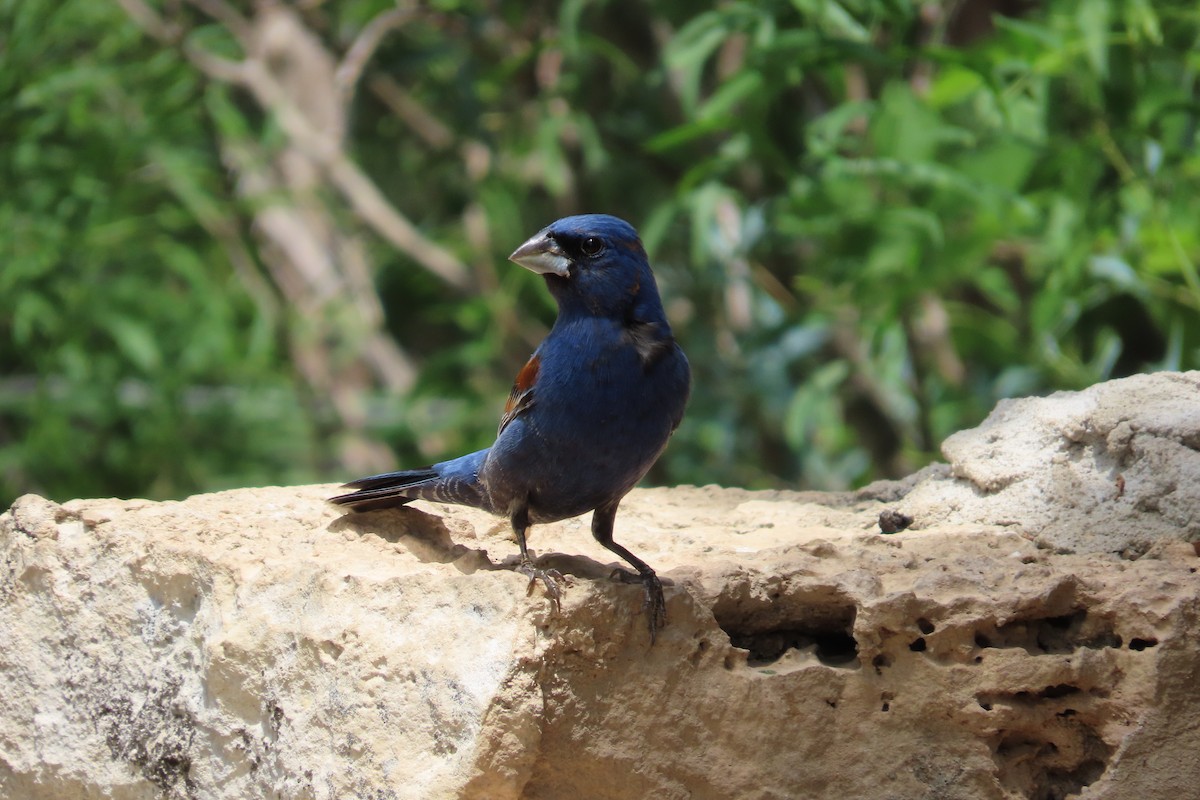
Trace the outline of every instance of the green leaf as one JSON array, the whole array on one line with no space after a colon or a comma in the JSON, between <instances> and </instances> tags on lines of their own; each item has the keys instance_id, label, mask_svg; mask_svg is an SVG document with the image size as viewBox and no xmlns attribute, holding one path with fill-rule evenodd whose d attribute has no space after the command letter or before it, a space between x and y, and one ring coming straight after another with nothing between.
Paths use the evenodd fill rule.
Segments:
<instances>
[{"instance_id":1,"label":"green leaf","mask_svg":"<svg viewBox=\"0 0 1200 800\"><path fill-rule=\"evenodd\" d=\"M726 41L730 33L726 18L723 14L714 11L702 14L694 18L677 33L666 50L664 60L667 68L679 74L681 102L690 114L698 106L701 80L705 63L721 44Z\"/></svg>"},{"instance_id":2,"label":"green leaf","mask_svg":"<svg viewBox=\"0 0 1200 800\"><path fill-rule=\"evenodd\" d=\"M38 293L28 291L18 294L13 308L11 321L13 341L20 348L29 347L39 334L52 334L60 316L48 298Z\"/></svg>"},{"instance_id":3,"label":"green leaf","mask_svg":"<svg viewBox=\"0 0 1200 800\"><path fill-rule=\"evenodd\" d=\"M1076 12L1076 22L1083 40L1084 49L1091 66L1100 77L1106 77L1108 73L1108 47L1110 12L1110 0L1079 0Z\"/></svg>"},{"instance_id":4,"label":"green leaf","mask_svg":"<svg viewBox=\"0 0 1200 800\"><path fill-rule=\"evenodd\" d=\"M141 321L129 317L107 316L101 320L102 327L110 334L119 352L137 369L143 373L154 373L162 364L161 352L154 334L148 325Z\"/></svg>"},{"instance_id":5,"label":"green leaf","mask_svg":"<svg viewBox=\"0 0 1200 800\"><path fill-rule=\"evenodd\" d=\"M859 42L867 42L870 38L870 31L855 18L843 5L835 0L792 0L792 6L813 20L819 30L828 35L840 37Z\"/></svg>"}]
</instances>

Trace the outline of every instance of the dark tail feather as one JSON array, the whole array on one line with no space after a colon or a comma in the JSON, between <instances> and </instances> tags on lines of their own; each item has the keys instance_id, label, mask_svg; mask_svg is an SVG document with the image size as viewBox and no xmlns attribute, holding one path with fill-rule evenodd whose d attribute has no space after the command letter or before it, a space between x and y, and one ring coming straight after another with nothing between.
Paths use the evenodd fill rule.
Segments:
<instances>
[{"instance_id":1,"label":"dark tail feather","mask_svg":"<svg viewBox=\"0 0 1200 800\"><path fill-rule=\"evenodd\" d=\"M361 478L343 485L356 491L330 498L329 502L347 507L357 512L402 506L417 499L487 508L481 488L477 480L477 473L487 450L447 462L438 463L432 467L388 473Z\"/></svg>"},{"instance_id":2,"label":"dark tail feather","mask_svg":"<svg viewBox=\"0 0 1200 800\"><path fill-rule=\"evenodd\" d=\"M438 473L432 466L420 469L392 472L362 478L346 483L343 487L362 490L366 490L389 487L398 488L416 484L437 478Z\"/></svg>"},{"instance_id":3,"label":"dark tail feather","mask_svg":"<svg viewBox=\"0 0 1200 800\"><path fill-rule=\"evenodd\" d=\"M362 478L344 484L344 488L358 489L357 491L329 498L329 502L349 507L352 511L367 511L400 506L420 497L418 486L437 480L437 472L432 468L415 469L382 474Z\"/></svg>"}]
</instances>

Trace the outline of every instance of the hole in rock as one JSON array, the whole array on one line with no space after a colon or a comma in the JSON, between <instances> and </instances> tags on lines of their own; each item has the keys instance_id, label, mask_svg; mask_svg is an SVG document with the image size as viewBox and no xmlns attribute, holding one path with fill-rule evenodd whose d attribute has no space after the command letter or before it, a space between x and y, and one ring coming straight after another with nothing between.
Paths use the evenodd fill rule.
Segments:
<instances>
[{"instance_id":1,"label":"hole in rock","mask_svg":"<svg viewBox=\"0 0 1200 800\"><path fill-rule=\"evenodd\" d=\"M732 587L719 597L713 608L715 620L729 637L732 646L749 651L748 666L759 667L776 662L792 649L811 652L821 664L837 667L856 667L858 662L858 646L852 632L857 610L855 604L846 597L826 590L781 592L775 601L746 596L746 586Z\"/></svg>"},{"instance_id":2,"label":"hole in rock","mask_svg":"<svg viewBox=\"0 0 1200 800\"><path fill-rule=\"evenodd\" d=\"M857 660L857 645L852 636L841 630L815 630L811 628L798 629L779 629L748 633L736 633L729 630L731 645L749 651L748 663L752 666L761 666L776 662L790 649L802 650L812 648L819 662L831 666L847 666Z\"/></svg>"},{"instance_id":3,"label":"hole in rock","mask_svg":"<svg viewBox=\"0 0 1200 800\"><path fill-rule=\"evenodd\" d=\"M1027 761L1033 758L1050 756L1057 752L1057 748L1054 744L1029 737L1016 733L1006 733L1001 739L996 749L996 755L1001 758L1008 759L1018 759L1022 761Z\"/></svg>"},{"instance_id":4,"label":"hole in rock","mask_svg":"<svg viewBox=\"0 0 1200 800\"><path fill-rule=\"evenodd\" d=\"M1048 686L1036 692L1028 690L983 692L976 695L976 699L980 706L990 711L996 703L1000 703L1027 709L1042 701L1058 699L1074 695L1080 694L1084 691L1076 686L1064 683Z\"/></svg>"},{"instance_id":5,"label":"hole in rock","mask_svg":"<svg viewBox=\"0 0 1200 800\"><path fill-rule=\"evenodd\" d=\"M1099 779L1105 772L1112 750L1091 727L1080 722L1078 717L1063 714L1035 729L1002 731L993 751L993 758L998 768L997 776L1011 794L1031 800L1059 800L1079 794L1083 788Z\"/></svg>"},{"instance_id":6,"label":"hole in rock","mask_svg":"<svg viewBox=\"0 0 1200 800\"><path fill-rule=\"evenodd\" d=\"M1110 623L1106 620L1090 617L1086 610L1080 609L1067 614L1037 618L1013 620L999 626L987 626L975 633L974 638L975 645L980 648L1022 648L1032 654L1067 654L1082 648L1094 649L1122 647L1122 639L1113 631Z\"/></svg>"},{"instance_id":7,"label":"hole in rock","mask_svg":"<svg viewBox=\"0 0 1200 800\"><path fill-rule=\"evenodd\" d=\"M1130 639L1129 645L1129 649L1136 651L1142 651L1148 648L1156 646L1158 642L1156 638L1135 638Z\"/></svg>"},{"instance_id":8,"label":"hole in rock","mask_svg":"<svg viewBox=\"0 0 1200 800\"><path fill-rule=\"evenodd\" d=\"M930 634L934 632L935 628L934 624L924 617L917 620L917 625L922 634Z\"/></svg>"},{"instance_id":9,"label":"hole in rock","mask_svg":"<svg viewBox=\"0 0 1200 800\"><path fill-rule=\"evenodd\" d=\"M877 674L882 674L882 669L891 666L892 662L891 657L882 653L875 656L872 660L872 665L875 669Z\"/></svg>"},{"instance_id":10,"label":"hole in rock","mask_svg":"<svg viewBox=\"0 0 1200 800\"><path fill-rule=\"evenodd\" d=\"M914 652L923 652L927 649L927 645L926 641L922 636L909 643L909 649Z\"/></svg>"},{"instance_id":11,"label":"hole in rock","mask_svg":"<svg viewBox=\"0 0 1200 800\"><path fill-rule=\"evenodd\" d=\"M1029 623L1018 623L1016 624L1032 630L1037 648L1049 653L1067 653L1075 649L1077 636L1086 618L1086 611L1078 611L1070 614L1047 618Z\"/></svg>"}]
</instances>

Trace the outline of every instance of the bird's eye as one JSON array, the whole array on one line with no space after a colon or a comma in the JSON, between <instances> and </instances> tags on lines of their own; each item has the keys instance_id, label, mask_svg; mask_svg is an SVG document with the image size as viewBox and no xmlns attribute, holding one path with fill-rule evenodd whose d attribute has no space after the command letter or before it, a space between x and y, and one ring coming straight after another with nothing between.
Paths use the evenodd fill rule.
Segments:
<instances>
[{"instance_id":1,"label":"bird's eye","mask_svg":"<svg viewBox=\"0 0 1200 800\"><path fill-rule=\"evenodd\" d=\"M581 250L585 256L593 257L599 254L604 248L603 242L599 238L593 237L587 237L581 244Z\"/></svg>"}]
</instances>

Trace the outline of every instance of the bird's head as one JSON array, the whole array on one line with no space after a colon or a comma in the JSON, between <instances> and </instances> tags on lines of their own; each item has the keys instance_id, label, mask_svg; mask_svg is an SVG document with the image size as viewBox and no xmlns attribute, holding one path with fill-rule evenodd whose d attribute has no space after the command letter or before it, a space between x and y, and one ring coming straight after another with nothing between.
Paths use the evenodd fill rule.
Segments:
<instances>
[{"instance_id":1,"label":"bird's head","mask_svg":"<svg viewBox=\"0 0 1200 800\"><path fill-rule=\"evenodd\" d=\"M511 261L543 275L562 312L632 317L654 321L662 317L661 303L645 251L635 229L625 221L609 215L590 214L563 218L544 228L524 243L510 257Z\"/></svg>"}]
</instances>

